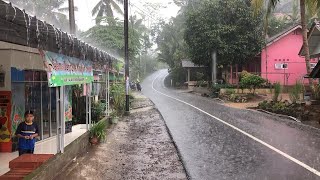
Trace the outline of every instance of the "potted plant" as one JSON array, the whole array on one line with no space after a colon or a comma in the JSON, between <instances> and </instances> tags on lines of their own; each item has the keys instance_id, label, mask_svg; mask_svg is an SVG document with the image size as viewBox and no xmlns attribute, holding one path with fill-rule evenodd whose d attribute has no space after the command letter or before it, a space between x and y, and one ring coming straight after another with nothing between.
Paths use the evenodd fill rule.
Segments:
<instances>
[{"instance_id":1,"label":"potted plant","mask_svg":"<svg viewBox=\"0 0 320 180\"><path fill-rule=\"evenodd\" d=\"M115 124L117 124L119 119L118 112L114 110L115 111L111 111L113 112L110 114L111 119L110 117L110 123Z\"/></svg>"},{"instance_id":2,"label":"potted plant","mask_svg":"<svg viewBox=\"0 0 320 180\"><path fill-rule=\"evenodd\" d=\"M106 126L106 121L98 121L100 122L96 123L91 127L90 132L90 143L94 145L98 144L100 142L105 140L106 136L106 130L105 132Z\"/></svg>"}]
</instances>

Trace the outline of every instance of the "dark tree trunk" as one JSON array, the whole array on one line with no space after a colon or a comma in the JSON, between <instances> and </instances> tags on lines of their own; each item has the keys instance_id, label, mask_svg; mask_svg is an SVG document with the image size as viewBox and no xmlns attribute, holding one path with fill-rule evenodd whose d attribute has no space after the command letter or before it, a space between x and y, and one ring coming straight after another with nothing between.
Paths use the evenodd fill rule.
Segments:
<instances>
[{"instance_id":1,"label":"dark tree trunk","mask_svg":"<svg viewBox=\"0 0 320 180\"><path fill-rule=\"evenodd\" d=\"M305 58L307 74L309 75L311 72L310 59L310 55L308 42L307 33L308 29L307 31L306 13L306 7L305 0L300 0L300 8L301 22L302 28L303 46L305 54ZM312 87L313 83L311 78L308 78L310 87Z\"/></svg>"}]
</instances>

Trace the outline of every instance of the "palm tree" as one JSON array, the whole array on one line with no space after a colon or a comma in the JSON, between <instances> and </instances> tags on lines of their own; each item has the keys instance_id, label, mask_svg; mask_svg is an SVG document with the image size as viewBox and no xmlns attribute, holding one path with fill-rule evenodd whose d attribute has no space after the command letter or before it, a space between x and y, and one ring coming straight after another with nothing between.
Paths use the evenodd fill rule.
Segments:
<instances>
[{"instance_id":1,"label":"palm tree","mask_svg":"<svg viewBox=\"0 0 320 180\"><path fill-rule=\"evenodd\" d=\"M308 41L307 34L308 30L307 27L306 10L307 6L309 11L309 12L314 13L319 9L320 4L320 0L299 0L300 2L300 13L302 30L303 44L303 46L305 54L305 60L306 64L307 74L310 74L311 72L310 59L310 55ZM281 0L270 0L265 2L264 0L252 0L251 3L256 13L262 11L260 10L265 9L265 19L267 19L270 15L272 11L280 1ZM313 84L313 83L312 79L309 79L309 84L312 88Z\"/></svg>"},{"instance_id":2,"label":"palm tree","mask_svg":"<svg viewBox=\"0 0 320 180\"><path fill-rule=\"evenodd\" d=\"M100 0L92 10L92 16L96 16L96 24L100 24L104 16L106 16L107 19L106 20L108 24L114 24L115 22L113 10L121 14L123 14L122 8L118 5L121 4L123 4L123 0Z\"/></svg>"}]
</instances>

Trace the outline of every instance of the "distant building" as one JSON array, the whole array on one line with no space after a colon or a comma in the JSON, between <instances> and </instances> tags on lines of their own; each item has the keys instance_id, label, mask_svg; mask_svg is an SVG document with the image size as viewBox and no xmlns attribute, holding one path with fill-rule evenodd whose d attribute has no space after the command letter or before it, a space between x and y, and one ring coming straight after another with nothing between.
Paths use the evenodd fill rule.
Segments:
<instances>
[{"instance_id":1,"label":"distant building","mask_svg":"<svg viewBox=\"0 0 320 180\"><path fill-rule=\"evenodd\" d=\"M306 70L306 66L304 57L299 56L299 52L303 43L302 36L302 32L301 25L295 25L272 37L267 40L267 46L263 49L261 53L256 56L250 63L240 66L234 65L236 66L231 67L230 71L232 75L228 77L229 83L234 84L238 83L239 73L243 70L259 75L266 79L271 83L279 82L280 84L289 86L295 84L297 80L303 83L307 83L307 80L304 78L307 74ZM313 69L319 60L311 59L311 66Z\"/></svg>"},{"instance_id":2,"label":"distant building","mask_svg":"<svg viewBox=\"0 0 320 180\"><path fill-rule=\"evenodd\" d=\"M181 64L184 69L186 69L187 73L186 74L186 84L189 86L195 86L198 80L196 76L196 73L198 72L202 73L201 72L205 74L205 68L207 67L203 66L195 65L192 61L188 59L183 59L185 60L182 60Z\"/></svg>"}]
</instances>

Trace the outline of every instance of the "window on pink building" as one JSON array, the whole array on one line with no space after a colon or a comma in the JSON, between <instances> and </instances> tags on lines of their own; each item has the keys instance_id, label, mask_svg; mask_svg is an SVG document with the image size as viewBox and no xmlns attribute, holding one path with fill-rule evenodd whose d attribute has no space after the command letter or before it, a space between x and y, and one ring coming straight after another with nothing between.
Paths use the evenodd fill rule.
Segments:
<instances>
[{"instance_id":1,"label":"window on pink building","mask_svg":"<svg viewBox=\"0 0 320 180\"><path fill-rule=\"evenodd\" d=\"M288 64L286 63L276 63L275 65L275 69L279 70L282 69L288 69Z\"/></svg>"}]
</instances>

